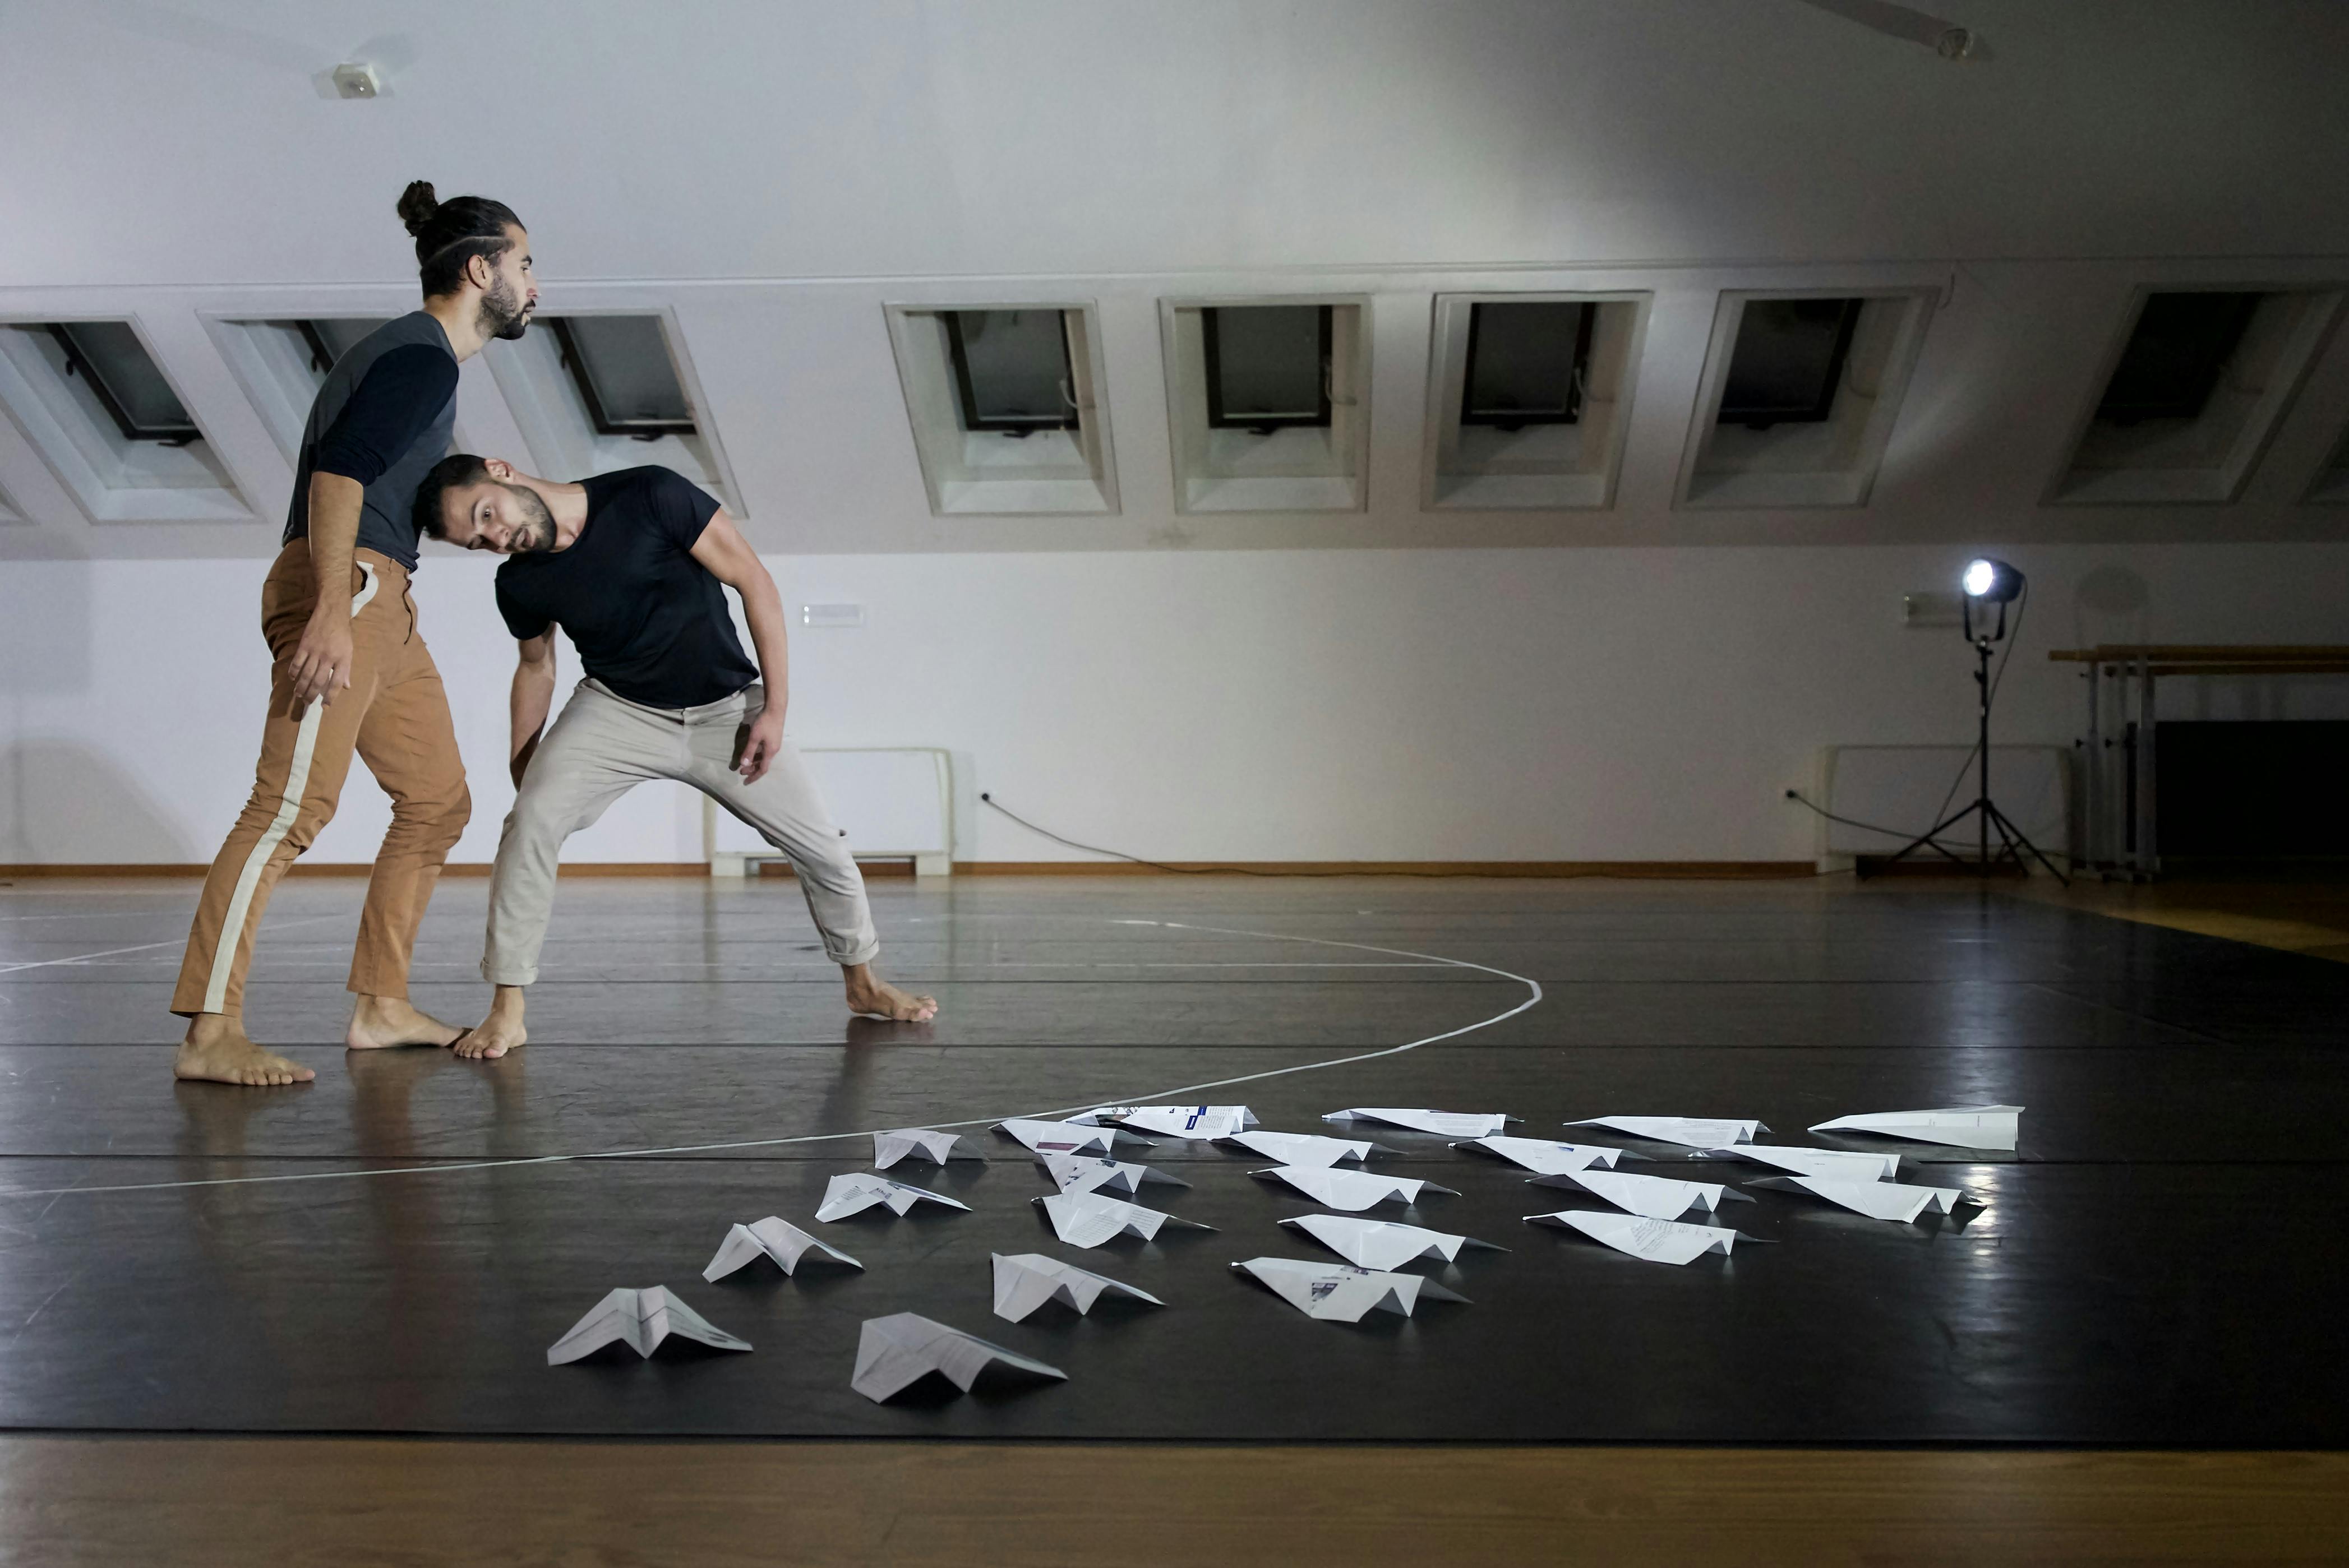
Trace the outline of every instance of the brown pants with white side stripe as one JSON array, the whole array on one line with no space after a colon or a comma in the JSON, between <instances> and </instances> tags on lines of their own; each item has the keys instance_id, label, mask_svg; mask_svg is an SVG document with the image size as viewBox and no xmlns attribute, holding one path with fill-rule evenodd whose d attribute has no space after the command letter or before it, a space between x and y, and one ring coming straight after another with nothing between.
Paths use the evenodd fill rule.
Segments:
<instances>
[{"instance_id":1,"label":"brown pants with white side stripe","mask_svg":"<svg viewBox=\"0 0 2349 1568\"><path fill-rule=\"evenodd\" d=\"M274 884L333 815L355 750L393 801L393 820L373 868L348 984L353 993L405 998L414 936L443 863L468 820L471 802L442 684L417 626L406 569L368 549L357 551L351 593L354 651L348 688L336 691L332 703L294 704L288 669L316 599L307 540L295 540L284 549L264 581L261 621L274 663L270 706L254 790L206 878L171 1005L176 1014L218 1013L239 1018L255 934Z\"/></svg>"}]
</instances>

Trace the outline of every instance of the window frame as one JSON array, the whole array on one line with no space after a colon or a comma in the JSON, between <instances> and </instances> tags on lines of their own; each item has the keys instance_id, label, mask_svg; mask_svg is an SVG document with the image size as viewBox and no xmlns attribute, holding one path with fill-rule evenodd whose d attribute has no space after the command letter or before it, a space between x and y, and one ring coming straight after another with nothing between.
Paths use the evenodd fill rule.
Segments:
<instances>
[{"instance_id":1,"label":"window frame","mask_svg":"<svg viewBox=\"0 0 2349 1568\"><path fill-rule=\"evenodd\" d=\"M1462 382L1459 424L1512 431L1532 425L1578 425L1587 392L1588 368L1597 321L1597 304L1589 301L1537 301L1475 300L1470 302ZM1480 314L1487 304L1570 304L1580 312L1569 377L1568 407L1562 413L1500 411L1481 414L1473 407Z\"/></svg>"},{"instance_id":2,"label":"window frame","mask_svg":"<svg viewBox=\"0 0 2349 1568\"><path fill-rule=\"evenodd\" d=\"M147 427L137 424L87 351L73 337L71 328L83 323L51 322L44 324L67 357L67 375L78 373L110 418L126 441L142 441L172 448L182 448L202 438L202 432L177 392L171 385L142 340L138 346L180 407L185 426Z\"/></svg>"},{"instance_id":3,"label":"window frame","mask_svg":"<svg viewBox=\"0 0 2349 1568\"><path fill-rule=\"evenodd\" d=\"M546 324L556 339L559 362L569 374L588 412L590 424L596 435L650 442L670 436L683 437L699 435L698 422L689 416L694 403L671 355L671 375L688 410L688 418L682 421L665 419L617 421L609 415L586 366L586 359L570 329L570 318L557 315L546 317ZM668 353L667 325L657 315L647 316L660 331L665 353Z\"/></svg>"},{"instance_id":4,"label":"window frame","mask_svg":"<svg viewBox=\"0 0 2349 1568\"><path fill-rule=\"evenodd\" d=\"M1728 364L1722 383L1722 400L1715 411L1714 423L1738 425L1753 430L1765 430L1784 423L1824 423L1832 418L1835 402L1841 391L1850 349L1868 296L1861 295L1841 296L1831 295L1809 295L1791 299L1786 303L1805 303L1816 299L1836 300L1845 308L1824 379L1824 396L1799 412L1775 414L1757 419L1748 413L1732 414L1728 407L1728 388L1735 371L1736 343L1733 339ZM1738 336L1743 335L1744 317L1741 311Z\"/></svg>"},{"instance_id":5,"label":"window frame","mask_svg":"<svg viewBox=\"0 0 2349 1568\"><path fill-rule=\"evenodd\" d=\"M1219 338L1219 316L1224 309L1300 308L1278 305L1203 305L1199 307L1208 429L1239 429L1264 436L1284 428L1328 428L1332 427L1333 407L1331 382L1334 362L1334 304L1321 302L1313 305L1318 314L1318 407L1315 414L1243 418L1229 417L1224 408Z\"/></svg>"},{"instance_id":6,"label":"window frame","mask_svg":"<svg viewBox=\"0 0 2349 1568\"><path fill-rule=\"evenodd\" d=\"M962 317L968 315L1018 314L1018 310L968 310L949 308L941 311L948 339L949 357L965 431L975 433L997 433L1021 439L1040 430L1080 430L1080 408L1073 404L1077 381L1068 332L1066 310L1050 307L1019 307L1051 310L1060 337L1061 377L1058 387L1066 410L1057 418L1041 417L1022 418L983 416L979 413L962 331Z\"/></svg>"}]
</instances>

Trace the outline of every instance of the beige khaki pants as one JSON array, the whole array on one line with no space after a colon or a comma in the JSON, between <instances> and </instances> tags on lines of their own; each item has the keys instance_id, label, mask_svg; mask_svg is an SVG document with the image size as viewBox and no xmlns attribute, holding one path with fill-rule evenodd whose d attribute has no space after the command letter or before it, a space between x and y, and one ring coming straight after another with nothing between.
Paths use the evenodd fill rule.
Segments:
<instances>
[{"instance_id":1,"label":"beige khaki pants","mask_svg":"<svg viewBox=\"0 0 2349 1568\"><path fill-rule=\"evenodd\" d=\"M799 754L786 743L759 781L747 784L734 769L749 726L763 709L763 688L755 684L720 702L683 709L657 709L622 699L591 677L582 681L533 755L503 830L492 882L483 976L500 986L533 984L554 891L560 846L571 834L595 822L619 797L642 781L667 779L691 784L789 856L828 955L843 966L871 963L879 951L862 879L843 832L833 825Z\"/></svg>"},{"instance_id":2,"label":"beige khaki pants","mask_svg":"<svg viewBox=\"0 0 2349 1568\"><path fill-rule=\"evenodd\" d=\"M355 751L393 800L393 819L373 867L348 983L352 993L405 998L415 934L443 864L469 820L470 798L442 683L419 630L407 573L397 562L370 550L357 551L351 583L353 655L349 687L298 708L291 700L290 663L317 598L306 539L286 544L264 582L262 627L275 663L254 789L207 875L171 1006L181 1016L212 1012L239 1018L254 934L276 882L334 813Z\"/></svg>"}]
</instances>

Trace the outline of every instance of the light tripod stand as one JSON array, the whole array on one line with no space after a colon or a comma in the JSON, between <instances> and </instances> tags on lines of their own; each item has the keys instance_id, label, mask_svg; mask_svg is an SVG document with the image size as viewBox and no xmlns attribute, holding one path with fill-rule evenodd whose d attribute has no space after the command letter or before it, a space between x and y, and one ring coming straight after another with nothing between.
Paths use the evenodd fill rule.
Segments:
<instances>
[{"instance_id":1,"label":"light tripod stand","mask_svg":"<svg viewBox=\"0 0 2349 1568\"><path fill-rule=\"evenodd\" d=\"M2026 853L2067 887L2069 880L1992 801L1989 782L1991 708L1994 687L1991 668L1993 644L2007 634L2007 605L2024 591L2023 574L2003 562L1984 559L1970 563L1963 577L1963 632L1977 655L1978 716L1978 797L1956 810L1889 858L1896 862L1928 846L1961 866L1966 861L1939 841L1939 836L1972 817L1977 830L1977 871L1987 875L1996 864L2011 861L2027 874ZM1977 601L1998 605L1996 623L1976 632L1973 614ZM1994 832L2001 847L1994 861L1989 845Z\"/></svg>"}]
</instances>

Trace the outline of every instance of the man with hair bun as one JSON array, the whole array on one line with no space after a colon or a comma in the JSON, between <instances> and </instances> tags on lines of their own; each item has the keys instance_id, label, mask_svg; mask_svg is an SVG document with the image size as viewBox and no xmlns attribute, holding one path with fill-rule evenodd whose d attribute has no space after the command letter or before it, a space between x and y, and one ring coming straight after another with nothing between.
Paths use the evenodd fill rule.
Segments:
<instances>
[{"instance_id":1,"label":"man with hair bun","mask_svg":"<svg viewBox=\"0 0 2349 1568\"><path fill-rule=\"evenodd\" d=\"M393 800L393 820L372 870L348 984L357 999L344 1038L349 1049L449 1045L463 1032L413 1008L407 995L414 935L443 863L467 822L471 802L442 683L421 636L409 584L419 560L413 502L422 477L450 447L460 366L492 338L521 338L537 302L527 232L505 204L473 195L439 201L429 182L415 181L396 206L414 242L424 303L362 339L333 365L317 394L303 434L283 548L263 585L262 630L274 659L271 696L254 789L206 878L171 1006L190 1024L173 1063L176 1078L257 1086L309 1081L315 1073L255 1045L243 1030L243 986L259 923L274 884L334 813L354 751Z\"/></svg>"}]
</instances>

